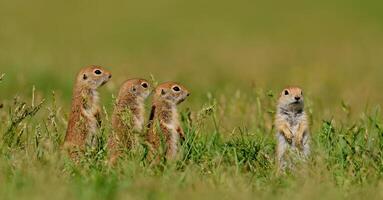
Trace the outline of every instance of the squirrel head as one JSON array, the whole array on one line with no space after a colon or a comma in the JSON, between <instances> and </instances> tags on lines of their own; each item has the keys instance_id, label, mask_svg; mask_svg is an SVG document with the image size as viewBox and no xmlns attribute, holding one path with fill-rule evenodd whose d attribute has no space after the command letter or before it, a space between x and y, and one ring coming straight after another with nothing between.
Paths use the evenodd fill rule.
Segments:
<instances>
[{"instance_id":1,"label":"squirrel head","mask_svg":"<svg viewBox=\"0 0 383 200\"><path fill-rule=\"evenodd\" d=\"M96 89L101 86L108 82L112 76L110 72L101 67L101 66L92 65L82 69L79 73L77 77L77 84L81 86L82 87L90 89Z\"/></svg>"},{"instance_id":2,"label":"squirrel head","mask_svg":"<svg viewBox=\"0 0 383 200\"><path fill-rule=\"evenodd\" d=\"M280 94L280 96L278 102L279 107L293 111L299 110L303 110L304 106L304 98L302 89L298 87L286 87Z\"/></svg>"},{"instance_id":3,"label":"squirrel head","mask_svg":"<svg viewBox=\"0 0 383 200\"><path fill-rule=\"evenodd\" d=\"M128 95L145 99L150 95L151 91L151 87L148 81L144 79L132 79L125 81L122 86L120 91L120 95Z\"/></svg>"},{"instance_id":4,"label":"squirrel head","mask_svg":"<svg viewBox=\"0 0 383 200\"><path fill-rule=\"evenodd\" d=\"M155 91L155 99L158 101L165 101L176 104L176 105L179 104L185 100L190 94L188 90L183 86L177 83L173 82L167 82L159 85L157 87Z\"/></svg>"}]
</instances>

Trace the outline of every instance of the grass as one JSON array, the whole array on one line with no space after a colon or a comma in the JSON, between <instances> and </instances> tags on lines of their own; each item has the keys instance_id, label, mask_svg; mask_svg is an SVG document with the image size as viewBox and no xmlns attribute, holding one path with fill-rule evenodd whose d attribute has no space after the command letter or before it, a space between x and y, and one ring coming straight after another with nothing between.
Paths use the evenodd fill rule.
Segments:
<instances>
[{"instance_id":1,"label":"grass","mask_svg":"<svg viewBox=\"0 0 383 200\"><path fill-rule=\"evenodd\" d=\"M42 102L34 106L16 99L8 114L4 114L5 110L1 110L4 121L2 128L3 136L1 152L2 158L0 173L3 184L0 193L3 198L49 198L51 194L57 198L90 199L153 198L158 199L181 198L233 198L250 199L254 197L279 199L289 197L298 199L309 198L334 198L357 199L368 196L373 199L380 199L382 194L375 191L381 190L383 133L379 106L367 111L357 120L353 120L343 123L332 120L323 120L317 128L312 130L312 158L306 163L298 164L296 171L283 175L276 175L276 168L274 158L275 144L272 127L264 125L272 120L273 105L276 98L269 95L253 94L259 107L269 110L269 114L260 113L255 119L256 127L238 126L227 135L220 122L220 112L222 104L213 99L199 111L190 113L184 109L181 116L187 137L182 146L180 159L174 163L164 163L156 167L150 167L143 159L145 151L141 145L131 152L127 152L122 161L113 169L106 164L105 139L110 130L109 124L101 128L100 148L89 151L79 166L74 164L61 152L60 146L65 132L65 118L54 100L50 105ZM234 115L237 109L229 110L223 115ZM248 104L253 104L254 100L249 100ZM53 93L50 98L55 98Z\"/></svg>"},{"instance_id":2,"label":"grass","mask_svg":"<svg viewBox=\"0 0 383 200\"><path fill-rule=\"evenodd\" d=\"M152 2L116 1L107 3L100 1L89 2L84 1L49 2L41 0L30 2L0 0L0 145L0 199L7 199L209 199L362 199L382 199L383 146L382 95L383 52L381 3L376 1L345 1L341 0L316 2L300 1L279 2L247 1L202 1L184 2L169 0ZM105 141L111 129L109 120L119 85L127 78L140 77L150 79L151 74L159 81L176 80L188 87L192 94L180 107L182 123L187 137L177 162L150 167L142 160L146 150L141 146L126 155L114 169L106 165ZM100 64L113 72L113 79L100 90L104 124L99 133L100 147L89 152L79 165L74 165L60 149L65 134L69 111L74 77L79 68L89 64ZM298 163L295 171L281 176L276 176L274 131L272 124L278 92L287 85L298 85L304 88L306 109L309 115L312 138L312 156L307 163Z\"/></svg>"}]
</instances>

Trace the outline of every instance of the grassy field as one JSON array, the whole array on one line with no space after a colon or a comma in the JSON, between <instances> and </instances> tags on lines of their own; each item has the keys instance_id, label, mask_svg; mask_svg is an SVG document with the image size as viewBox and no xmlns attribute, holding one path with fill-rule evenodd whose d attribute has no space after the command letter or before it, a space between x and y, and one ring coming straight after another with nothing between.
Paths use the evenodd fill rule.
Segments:
<instances>
[{"instance_id":1,"label":"grassy field","mask_svg":"<svg viewBox=\"0 0 383 200\"><path fill-rule=\"evenodd\" d=\"M0 133L0 199L244 199L383 199L383 125L381 108L383 100L383 20L382 3L378 1L339 0L309 1L200 1L133 1L117 0L112 2L100 1L41 1L0 0ZM105 164L105 139L111 130L109 119L119 86L125 79L135 77L152 78L159 82L171 80L179 81L189 88L192 94L180 107L182 122L188 140L182 145L181 158L178 162L150 168L143 160L144 149L140 147L127 154L117 167L111 168ZM67 124L74 78L80 68L90 64L99 64L113 72L112 81L101 88L104 125L100 131L101 148L90 152L80 165L74 165L60 150ZM312 137L312 156L308 162L299 164L294 172L276 176L274 131L272 124L277 95L286 85L300 85L305 91L306 109L310 117Z\"/></svg>"}]
</instances>

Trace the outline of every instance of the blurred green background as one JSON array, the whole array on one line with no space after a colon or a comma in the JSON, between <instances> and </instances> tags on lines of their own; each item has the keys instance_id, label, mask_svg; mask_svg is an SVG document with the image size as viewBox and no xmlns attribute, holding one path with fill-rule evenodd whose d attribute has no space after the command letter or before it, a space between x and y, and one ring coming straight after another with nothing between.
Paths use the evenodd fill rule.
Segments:
<instances>
[{"instance_id":1,"label":"blurred green background","mask_svg":"<svg viewBox=\"0 0 383 200\"><path fill-rule=\"evenodd\" d=\"M381 92L383 88L383 14L381 1L332 0L316 1L253 1L247 0L227 1L178 1L174 0L156 1L131 1L127 0L105 1L42 1L0 0L0 72L7 74L1 86L0 100L9 99L16 95L30 95L33 84L43 97L55 90L63 101L64 107L69 107L74 76L81 67L91 64L99 64L111 70L114 75L112 82L102 91L108 95L115 94L120 83L125 79L133 77L142 77L149 78L151 73L159 81L176 80L191 88L193 95L189 103L200 105L199 101L209 92L216 94L234 94L236 90L246 91L250 88L260 88L264 91L272 90L277 92L287 85L298 85L304 88L307 95L326 116L332 116L343 100L356 111L363 110L366 106L380 104L383 99Z\"/></svg>"}]
</instances>

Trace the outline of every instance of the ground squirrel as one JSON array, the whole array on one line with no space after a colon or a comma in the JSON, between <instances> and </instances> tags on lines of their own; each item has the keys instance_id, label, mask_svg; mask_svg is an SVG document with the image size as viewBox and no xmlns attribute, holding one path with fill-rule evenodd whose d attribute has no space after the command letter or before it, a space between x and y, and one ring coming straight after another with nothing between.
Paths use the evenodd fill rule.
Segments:
<instances>
[{"instance_id":1,"label":"ground squirrel","mask_svg":"<svg viewBox=\"0 0 383 200\"><path fill-rule=\"evenodd\" d=\"M69 118L64 144L64 148L68 150L72 158L77 154L76 152L84 149L86 143L90 142L94 136L101 122L100 117L100 109L98 104L99 98L97 90L100 86L104 85L112 76L110 72L99 66L92 65L84 68L78 73L73 90L72 105L71 112Z\"/></svg>"},{"instance_id":2,"label":"ground squirrel","mask_svg":"<svg viewBox=\"0 0 383 200\"><path fill-rule=\"evenodd\" d=\"M145 99L149 96L150 92L150 85L147 80L141 79L130 79L123 83L120 89L112 117L112 123L113 131L109 138L108 145L110 160L111 163L114 163L121 153L123 149L131 149L136 142L134 133L141 133L144 125L144 117L145 113L144 104Z\"/></svg>"},{"instance_id":3,"label":"ground squirrel","mask_svg":"<svg viewBox=\"0 0 383 200\"><path fill-rule=\"evenodd\" d=\"M287 166L287 162L285 156L286 151L290 149L293 150L298 150L299 153L303 153L304 156L307 157L309 153L309 136L308 121L306 113L304 111L304 100L303 93L301 89L297 87L288 87L282 91L279 98L277 107L277 111L275 121L275 126L277 131L276 135L277 139L277 161L280 169L285 169Z\"/></svg>"},{"instance_id":4,"label":"ground squirrel","mask_svg":"<svg viewBox=\"0 0 383 200\"><path fill-rule=\"evenodd\" d=\"M150 161L158 161L159 157L161 141L164 141L164 151L166 155L166 160L172 160L176 158L180 138L184 140L185 136L179 121L179 117L177 109L177 105L184 101L190 93L185 87L177 83L171 82L167 82L157 86L154 92L153 100L148 127L149 129L146 138L149 145L149 153L148 157Z\"/></svg>"}]
</instances>

